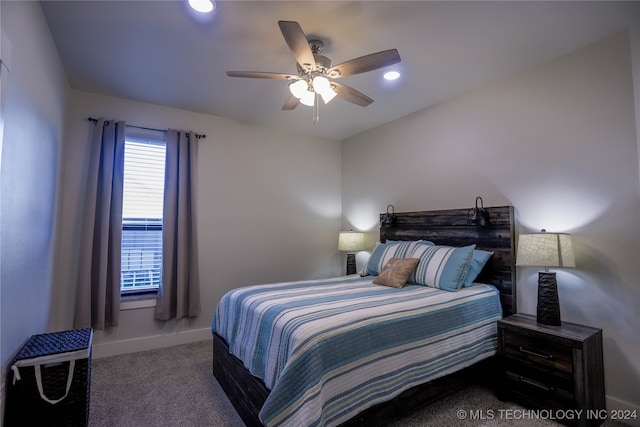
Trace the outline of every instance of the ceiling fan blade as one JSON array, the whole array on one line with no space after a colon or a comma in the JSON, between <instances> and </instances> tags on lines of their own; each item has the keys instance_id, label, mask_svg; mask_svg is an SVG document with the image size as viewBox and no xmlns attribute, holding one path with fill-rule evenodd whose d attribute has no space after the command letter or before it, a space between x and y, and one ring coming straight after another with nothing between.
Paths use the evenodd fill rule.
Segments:
<instances>
[{"instance_id":1,"label":"ceiling fan blade","mask_svg":"<svg viewBox=\"0 0 640 427\"><path fill-rule=\"evenodd\" d=\"M316 69L315 60L307 39L305 34L298 23L294 21L279 21L278 23L284 38L299 65L305 70L315 71Z\"/></svg>"},{"instance_id":2,"label":"ceiling fan blade","mask_svg":"<svg viewBox=\"0 0 640 427\"><path fill-rule=\"evenodd\" d=\"M331 78L339 78L370 71L394 64L402 61L397 50L398 49L391 49L367 55L344 62L333 67L326 71Z\"/></svg>"},{"instance_id":3,"label":"ceiling fan blade","mask_svg":"<svg viewBox=\"0 0 640 427\"><path fill-rule=\"evenodd\" d=\"M226 71L227 76L234 77L256 78L271 79L294 80L300 79L297 75L286 74L280 73L262 72L248 71Z\"/></svg>"},{"instance_id":4,"label":"ceiling fan blade","mask_svg":"<svg viewBox=\"0 0 640 427\"><path fill-rule=\"evenodd\" d=\"M339 97L345 100L358 105L365 107L372 103L374 100L368 96L361 92L349 86L336 82L331 82L331 86L332 86Z\"/></svg>"},{"instance_id":5,"label":"ceiling fan blade","mask_svg":"<svg viewBox=\"0 0 640 427\"><path fill-rule=\"evenodd\" d=\"M285 103L282 108L282 110L292 110L296 108L299 104L300 103L299 99L292 95Z\"/></svg>"}]
</instances>

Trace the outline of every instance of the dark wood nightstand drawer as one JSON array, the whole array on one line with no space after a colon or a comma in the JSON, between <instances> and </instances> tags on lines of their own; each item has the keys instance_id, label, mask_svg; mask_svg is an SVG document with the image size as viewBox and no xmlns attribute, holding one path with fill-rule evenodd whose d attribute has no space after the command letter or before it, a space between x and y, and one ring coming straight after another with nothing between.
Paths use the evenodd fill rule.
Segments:
<instances>
[{"instance_id":1,"label":"dark wood nightstand drawer","mask_svg":"<svg viewBox=\"0 0 640 427\"><path fill-rule=\"evenodd\" d=\"M501 395L506 398L516 400L530 407L567 410L598 411L605 409L603 358L602 353L602 331L599 329L567 322L559 326L538 325L534 316L523 314L515 314L498 322L498 355L502 364L502 384ZM602 419L591 419L585 416L566 421L579 426L598 426Z\"/></svg>"},{"instance_id":2,"label":"dark wood nightstand drawer","mask_svg":"<svg viewBox=\"0 0 640 427\"><path fill-rule=\"evenodd\" d=\"M529 375L525 372L508 370L505 373L506 384L509 388L511 392L516 394L522 400L526 400L536 406L542 406L548 408L559 409L571 407L574 401L573 388L571 383L566 381L561 381L551 376L539 375Z\"/></svg>"},{"instance_id":3,"label":"dark wood nightstand drawer","mask_svg":"<svg viewBox=\"0 0 640 427\"><path fill-rule=\"evenodd\" d=\"M555 371L559 371L571 374L573 371L573 352L572 348L555 345L551 343L543 336L527 336L511 331L505 331L504 335L505 345L504 349L506 357L515 359L527 365L544 367Z\"/></svg>"},{"instance_id":4,"label":"dark wood nightstand drawer","mask_svg":"<svg viewBox=\"0 0 640 427\"><path fill-rule=\"evenodd\" d=\"M545 366L541 367L522 361L509 358L505 358L504 363L504 367L505 371L512 372L537 381L542 384L547 384L551 387L556 388L564 388L572 391L574 377L573 373L552 369Z\"/></svg>"}]
</instances>

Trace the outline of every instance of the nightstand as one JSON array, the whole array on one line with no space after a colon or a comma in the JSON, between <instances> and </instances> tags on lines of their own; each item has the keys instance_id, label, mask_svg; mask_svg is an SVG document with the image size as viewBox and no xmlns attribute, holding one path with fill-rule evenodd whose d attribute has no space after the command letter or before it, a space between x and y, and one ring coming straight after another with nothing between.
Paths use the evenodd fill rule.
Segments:
<instances>
[{"instance_id":1,"label":"nightstand","mask_svg":"<svg viewBox=\"0 0 640 427\"><path fill-rule=\"evenodd\" d=\"M599 414L605 414L605 394L601 329L565 322L560 326L550 326L538 324L534 315L516 314L498 321L498 353L502 371L501 394L528 407L550 410L552 414L568 414L567 410L577 418L564 417L561 421L580 426L597 426L605 420Z\"/></svg>"}]
</instances>

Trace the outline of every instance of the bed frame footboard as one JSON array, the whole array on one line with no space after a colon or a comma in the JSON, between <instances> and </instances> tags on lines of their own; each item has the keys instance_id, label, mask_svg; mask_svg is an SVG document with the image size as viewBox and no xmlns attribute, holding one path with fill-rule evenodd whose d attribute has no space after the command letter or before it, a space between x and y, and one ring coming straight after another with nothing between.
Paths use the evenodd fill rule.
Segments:
<instances>
[{"instance_id":1,"label":"bed frame footboard","mask_svg":"<svg viewBox=\"0 0 640 427\"><path fill-rule=\"evenodd\" d=\"M339 427L368 427L383 426L410 413L460 390L470 384L491 382L495 366L495 357L491 357L464 369L407 390L392 400L378 404L365 410ZM261 380L249 374L239 359L229 353L227 343L215 333L213 339L213 373L247 427L264 427L259 418L259 411L270 392Z\"/></svg>"},{"instance_id":2,"label":"bed frame footboard","mask_svg":"<svg viewBox=\"0 0 640 427\"><path fill-rule=\"evenodd\" d=\"M239 359L230 353L226 342L215 333L213 339L213 373L224 391L247 427L263 427L258 416L260 409L263 405L269 393L269 391L261 380L251 375Z\"/></svg>"}]
</instances>

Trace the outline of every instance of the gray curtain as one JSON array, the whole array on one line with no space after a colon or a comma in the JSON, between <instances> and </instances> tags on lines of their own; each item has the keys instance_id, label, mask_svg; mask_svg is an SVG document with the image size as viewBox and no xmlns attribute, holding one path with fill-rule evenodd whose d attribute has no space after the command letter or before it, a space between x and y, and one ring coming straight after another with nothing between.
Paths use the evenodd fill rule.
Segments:
<instances>
[{"instance_id":1,"label":"gray curtain","mask_svg":"<svg viewBox=\"0 0 640 427\"><path fill-rule=\"evenodd\" d=\"M120 308L120 266L122 226L122 201L124 160L125 123L109 121L99 118L95 124L90 141L88 174L87 176L84 212L81 235L78 284L75 315L75 328L91 327L95 329L117 326Z\"/></svg>"},{"instance_id":2,"label":"gray curtain","mask_svg":"<svg viewBox=\"0 0 640 427\"><path fill-rule=\"evenodd\" d=\"M167 320L173 318L194 317L200 314L200 296L199 292L196 219L196 169L197 141L195 133L169 129L167 137L163 223L163 262L162 285L158 293L158 299L155 311L157 320Z\"/></svg>"}]
</instances>

